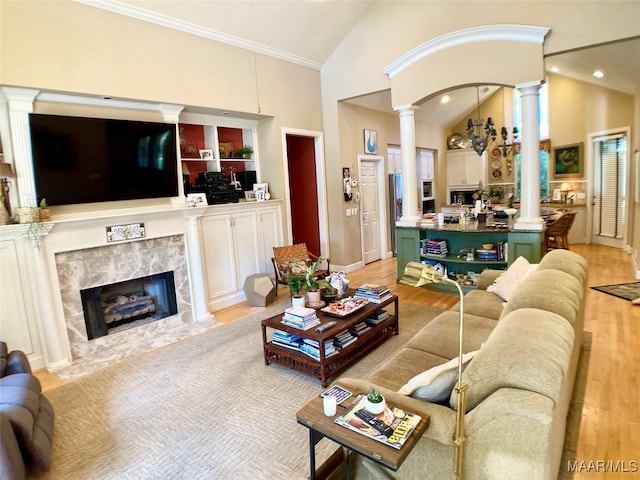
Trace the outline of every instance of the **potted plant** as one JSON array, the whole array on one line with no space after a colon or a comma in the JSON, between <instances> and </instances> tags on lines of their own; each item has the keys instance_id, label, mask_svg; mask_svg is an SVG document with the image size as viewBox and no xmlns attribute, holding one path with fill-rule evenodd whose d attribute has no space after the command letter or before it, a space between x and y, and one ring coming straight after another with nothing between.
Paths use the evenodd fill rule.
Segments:
<instances>
[{"instance_id":1,"label":"potted plant","mask_svg":"<svg viewBox=\"0 0 640 480\"><path fill-rule=\"evenodd\" d=\"M379 390L372 386L369 389L366 397L364 403L364 407L371 413L375 415L379 414L383 412L386 406L386 402Z\"/></svg>"},{"instance_id":2,"label":"potted plant","mask_svg":"<svg viewBox=\"0 0 640 480\"><path fill-rule=\"evenodd\" d=\"M287 277L286 282L289 287L292 297L292 304L295 305L304 306L304 296L300 293L304 287L305 283L305 276L300 274L294 274Z\"/></svg>"},{"instance_id":3,"label":"potted plant","mask_svg":"<svg viewBox=\"0 0 640 480\"><path fill-rule=\"evenodd\" d=\"M335 301L338 297L336 288L333 287L330 282L325 280L320 285L320 290L321 300L327 303L331 303Z\"/></svg>"},{"instance_id":4,"label":"potted plant","mask_svg":"<svg viewBox=\"0 0 640 480\"><path fill-rule=\"evenodd\" d=\"M317 276L317 271L323 258L319 257L312 265L308 266L305 272L305 287L307 291L307 298L310 305L317 305L321 302L320 287Z\"/></svg>"},{"instance_id":5,"label":"potted plant","mask_svg":"<svg viewBox=\"0 0 640 480\"><path fill-rule=\"evenodd\" d=\"M238 150L238 155L239 153L240 158L246 159L250 159L252 154L253 154L253 148L249 146L245 145L245 146Z\"/></svg>"},{"instance_id":6,"label":"potted plant","mask_svg":"<svg viewBox=\"0 0 640 480\"><path fill-rule=\"evenodd\" d=\"M504 188L501 186L493 186L490 188L490 192L491 202L495 204L501 202L503 197L504 197Z\"/></svg>"},{"instance_id":7,"label":"potted plant","mask_svg":"<svg viewBox=\"0 0 640 480\"><path fill-rule=\"evenodd\" d=\"M40 221L47 221L51 219L51 213L45 198L43 197L40 203L39 208L39 217Z\"/></svg>"}]
</instances>

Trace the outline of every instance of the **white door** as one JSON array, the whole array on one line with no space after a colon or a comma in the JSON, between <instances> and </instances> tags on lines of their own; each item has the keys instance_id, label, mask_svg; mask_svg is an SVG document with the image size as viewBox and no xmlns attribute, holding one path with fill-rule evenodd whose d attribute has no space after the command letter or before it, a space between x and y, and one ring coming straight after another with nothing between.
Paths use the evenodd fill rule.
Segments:
<instances>
[{"instance_id":1,"label":"white door","mask_svg":"<svg viewBox=\"0 0 640 480\"><path fill-rule=\"evenodd\" d=\"M593 161L593 180L592 219L593 223L592 238L592 243L618 248L623 248L627 197L626 187L627 157L627 139L625 133L619 133L594 137L592 141Z\"/></svg>"},{"instance_id":2,"label":"white door","mask_svg":"<svg viewBox=\"0 0 640 480\"><path fill-rule=\"evenodd\" d=\"M380 216L378 196L379 188L378 182L377 167L378 162L368 161L363 161L360 165L360 189L361 200L360 204L361 212L363 244L363 258L365 264L381 259L380 234Z\"/></svg>"}]
</instances>

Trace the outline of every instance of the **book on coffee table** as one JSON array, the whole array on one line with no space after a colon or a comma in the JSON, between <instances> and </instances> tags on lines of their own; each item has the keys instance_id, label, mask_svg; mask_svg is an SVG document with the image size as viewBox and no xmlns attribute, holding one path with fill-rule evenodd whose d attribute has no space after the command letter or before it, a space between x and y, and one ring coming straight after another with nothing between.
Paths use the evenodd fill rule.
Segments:
<instances>
[{"instance_id":1,"label":"book on coffee table","mask_svg":"<svg viewBox=\"0 0 640 480\"><path fill-rule=\"evenodd\" d=\"M358 413L366 410L364 406L366 395L358 395L354 401L346 410L345 414L336 418L334 421L338 424L369 437L394 448L399 449L403 446L422 418L421 416L405 411L397 407L387 404L382 413L375 415L375 419L382 422L379 426L384 427L384 425L390 427L388 436L372 426L364 419L359 417Z\"/></svg>"}]
</instances>

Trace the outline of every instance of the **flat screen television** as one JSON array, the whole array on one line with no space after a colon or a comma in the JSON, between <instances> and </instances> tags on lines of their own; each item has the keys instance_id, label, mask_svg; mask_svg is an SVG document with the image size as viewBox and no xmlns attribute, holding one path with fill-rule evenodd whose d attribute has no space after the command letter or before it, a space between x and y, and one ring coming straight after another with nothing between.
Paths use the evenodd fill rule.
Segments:
<instances>
[{"instance_id":1,"label":"flat screen television","mask_svg":"<svg viewBox=\"0 0 640 480\"><path fill-rule=\"evenodd\" d=\"M178 195L176 124L38 114L29 114L35 184L39 203L43 197L51 206L99 202L171 197Z\"/></svg>"}]
</instances>

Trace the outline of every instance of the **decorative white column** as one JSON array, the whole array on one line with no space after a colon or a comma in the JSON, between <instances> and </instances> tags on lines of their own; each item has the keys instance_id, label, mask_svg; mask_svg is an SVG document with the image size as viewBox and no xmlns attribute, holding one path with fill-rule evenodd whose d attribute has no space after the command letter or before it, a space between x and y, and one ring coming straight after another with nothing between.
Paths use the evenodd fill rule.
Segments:
<instances>
[{"instance_id":1,"label":"decorative white column","mask_svg":"<svg viewBox=\"0 0 640 480\"><path fill-rule=\"evenodd\" d=\"M400 220L395 223L399 226L415 226L417 221L421 218L420 210L418 206L417 172L415 134L415 110L419 107L411 105L394 108L394 110L399 111L402 161L402 214Z\"/></svg>"},{"instance_id":2,"label":"decorative white column","mask_svg":"<svg viewBox=\"0 0 640 480\"><path fill-rule=\"evenodd\" d=\"M169 104L160 104L158 108L162 115L163 119L166 123L170 123L175 124L177 142L176 140L178 180L179 178L178 187L178 196L170 199L172 207L181 207L185 205L185 193L184 191L182 166L179 141L179 116L185 106Z\"/></svg>"},{"instance_id":3,"label":"decorative white column","mask_svg":"<svg viewBox=\"0 0 640 480\"><path fill-rule=\"evenodd\" d=\"M47 222L44 227L32 232L31 244L25 248L32 248L32 253L28 256L29 268L29 278L34 290L39 293L35 305L37 313L39 331L45 366L50 371L55 371L71 365L72 357L64 321L59 321L55 304L51 283L48 279L57 273L51 274L47 263L46 244L46 237L55 224Z\"/></svg>"},{"instance_id":4,"label":"decorative white column","mask_svg":"<svg viewBox=\"0 0 640 480\"><path fill-rule=\"evenodd\" d=\"M33 112L33 101L40 91L36 90L8 87L2 87L3 99L3 105L8 109L11 135L11 150L16 177L16 182L18 194L18 204L11 203L16 207L37 207L37 202L34 179L29 122L29 114Z\"/></svg>"},{"instance_id":5,"label":"decorative white column","mask_svg":"<svg viewBox=\"0 0 640 480\"><path fill-rule=\"evenodd\" d=\"M204 271L202 266L204 261L202 251L200 239L199 220L205 209L204 207L186 208L185 213L188 222L187 239L187 252L189 260L189 268L191 296L194 321L204 321L214 319L213 315L208 312L207 294Z\"/></svg>"},{"instance_id":6,"label":"decorative white column","mask_svg":"<svg viewBox=\"0 0 640 480\"><path fill-rule=\"evenodd\" d=\"M544 224L543 220L540 216L540 149L539 126L539 96L540 82L533 82L515 86L520 91L522 110L521 155L521 181L520 204L520 215L514 226L514 230L527 230L542 231Z\"/></svg>"}]
</instances>

